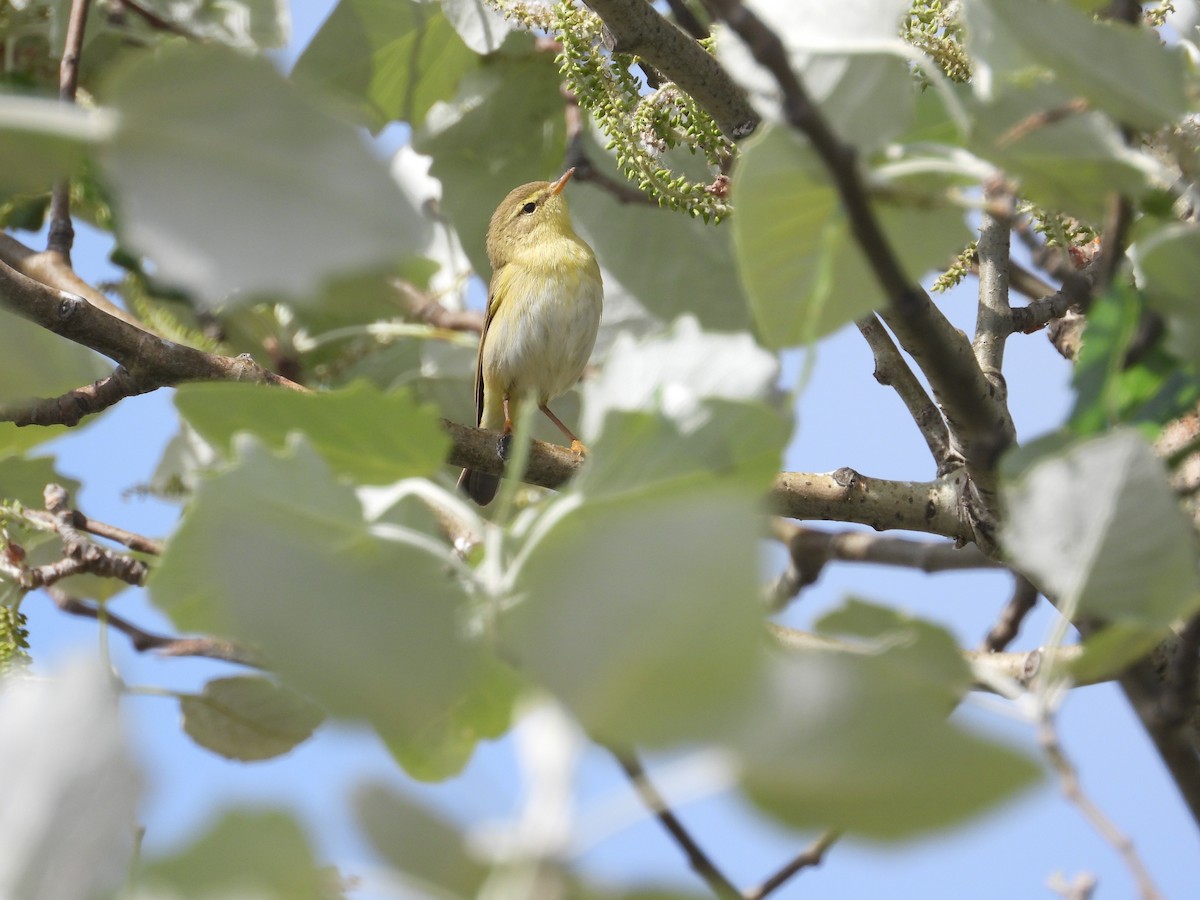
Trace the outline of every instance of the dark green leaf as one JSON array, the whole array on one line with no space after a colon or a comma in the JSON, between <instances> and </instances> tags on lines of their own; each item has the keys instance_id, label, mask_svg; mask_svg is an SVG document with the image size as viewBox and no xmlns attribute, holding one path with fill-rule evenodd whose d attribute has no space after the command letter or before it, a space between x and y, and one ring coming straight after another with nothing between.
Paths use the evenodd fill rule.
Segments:
<instances>
[{"instance_id":1,"label":"dark green leaf","mask_svg":"<svg viewBox=\"0 0 1200 900\"><path fill-rule=\"evenodd\" d=\"M1078 435L1097 434L1115 423L1162 425L1194 406L1200 396L1200 381L1193 367L1179 363L1147 330L1152 323L1138 293L1130 286L1119 284L1092 303L1088 313L1086 328L1074 375L1077 396L1070 422L1070 429ZM1130 351L1136 348L1135 359L1130 359Z\"/></svg>"},{"instance_id":2,"label":"dark green leaf","mask_svg":"<svg viewBox=\"0 0 1200 900\"><path fill-rule=\"evenodd\" d=\"M324 717L320 709L300 695L268 679L257 676L241 676L210 680L199 695L183 695L180 700L184 731L198 744L224 757L245 761L269 759L287 752L309 738Z\"/></svg>"}]
</instances>

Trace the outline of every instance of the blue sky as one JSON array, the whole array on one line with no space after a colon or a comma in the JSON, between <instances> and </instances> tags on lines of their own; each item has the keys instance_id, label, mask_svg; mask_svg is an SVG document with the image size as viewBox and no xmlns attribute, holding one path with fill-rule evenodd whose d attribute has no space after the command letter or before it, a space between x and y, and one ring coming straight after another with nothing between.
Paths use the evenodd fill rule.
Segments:
<instances>
[{"instance_id":1,"label":"blue sky","mask_svg":"<svg viewBox=\"0 0 1200 900\"><path fill-rule=\"evenodd\" d=\"M433 787L408 780L372 735L344 726L324 726L313 739L282 759L258 764L229 763L196 747L180 732L177 704L162 697L134 696L124 701L124 713L151 783L143 817L148 853L178 846L221 809L231 805L279 805L297 811L326 862L366 878L357 898L398 896L370 873L377 864L355 827L346 799L355 784L373 780L395 785L465 825L507 818L519 803L521 788L511 738L482 750L463 776ZM1133 885L1112 848L1102 842L1050 780L988 816L947 833L887 846L849 840L833 848L823 868L804 873L776 897L919 896L925 898L1050 896L1043 883L1052 873L1092 872L1099 880L1099 899L1132 896ZM1198 834L1129 708L1110 685L1074 691L1061 716L1062 736L1093 799L1133 840L1168 897L1200 895ZM838 333L817 347L815 366L797 402L798 428L785 464L796 471L828 471L845 465L878 477L925 479L932 475L924 444L895 395L872 380L872 357L856 331ZM61 470L87 485L77 503L90 515L148 535L167 535L177 515L174 506L126 493L148 479L176 425L170 390L131 399L51 446ZM852 594L892 604L943 623L969 647L977 644L1008 597L1009 579L999 574L923 576L905 571L834 566L785 618L802 627ZM728 794L689 802L680 811L699 839L736 883L757 883L813 837L781 830ZM1070 409L1069 370L1042 335L1017 336L1009 343L1006 371L1020 439L1026 441L1060 424ZM627 885L648 879L697 886L678 850L651 820L640 817L575 860L595 877ZM41 595L27 600L36 665L45 672L70 655L96 652L96 624L63 616ZM227 669L204 661L159 659L135 654L118 634L110 639L115 664L128 682L191 691ZM576 780L576 797L585 818L610 809L638 812L628 786L605 752L588 750ZM1036 754L1032 728L971 702L957 716ZM84 228L75 249L80 275L94 284L112 275L106 238ZM293 4L294 41L283 59L293 60L333 5L329 0ZM128 590L117 599L115 609L147 628L168 628L140 591ZM973 328L974 308L969 285L941 301L948 313L964 331ZM1021 646L1037 646L1052 620L1044 610L1025 624ZM683 755L652 761L652 775L688 761ZM784 376L794 382L801 368L798 354L788 358ZM384 150L393 150L404 133L393 128L383 136Z\"/></svg>"}]
</instances>

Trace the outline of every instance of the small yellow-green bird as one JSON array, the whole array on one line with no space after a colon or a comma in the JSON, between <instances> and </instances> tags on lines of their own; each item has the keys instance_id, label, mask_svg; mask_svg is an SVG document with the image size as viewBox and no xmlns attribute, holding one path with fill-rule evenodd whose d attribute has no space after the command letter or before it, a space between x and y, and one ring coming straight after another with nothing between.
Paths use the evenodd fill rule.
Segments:
<instances>
[{"instance_id":1,"label":"small yellow-green bird","mask_svg":"<svg viewBox=\"0 0 1200 900\"><path fill-rule=\"evenodd\" d=\"M591 247L573 231L563 190L575 170L571 168L555 182L533 182L513 189L501 203L490 220L485 246L493 270L486 315L477 358L475 393L478 426L511 434L519 405L530 397L571 442L574 452L585 451L577 437L550 410L547 403L567 392L579 379L594 347L602 310L603 287L600 270ZM479 505L489 504L498 489L499 476L464 468L457 484Z\"/></svg>"}]
</instances>

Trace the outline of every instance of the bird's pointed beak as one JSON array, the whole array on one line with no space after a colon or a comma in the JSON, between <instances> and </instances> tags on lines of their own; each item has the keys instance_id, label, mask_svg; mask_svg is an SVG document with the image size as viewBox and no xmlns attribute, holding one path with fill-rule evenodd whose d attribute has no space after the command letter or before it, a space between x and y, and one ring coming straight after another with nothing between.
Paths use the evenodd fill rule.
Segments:
<instances>
[{"instance_id":1,"label":"bird's pointed beak","mask_svg":"<svg viewBox=\"0 0 1200 900\"><path fill-rule=\"evenodd\" d=\"M575 167L571 167L558 180L551 185L551 194L556 195L560 194L569 180L576 170Z\"/></svg>"}]
</instances>

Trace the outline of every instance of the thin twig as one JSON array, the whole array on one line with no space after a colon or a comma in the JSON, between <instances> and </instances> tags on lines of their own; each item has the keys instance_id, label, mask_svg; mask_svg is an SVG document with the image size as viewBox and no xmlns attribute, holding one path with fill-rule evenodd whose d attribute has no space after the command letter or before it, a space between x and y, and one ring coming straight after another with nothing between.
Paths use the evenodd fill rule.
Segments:
<instances>
[{"instance_id":1,"label":"thin twig","mask_svg":"<svg viewBox=\"0 0 1200 900\"><path fill-rule=\"evenodd\" d=\"M829 829L822 833L815 841L788 863L758 886L743 892L744 900L763 900L803 869L820 865L829 849L841 836L842 832L835 829Z\"/></svg>"},{"instance_id":2,"label":"thin twig","mask_svg":"<svg viewBox=\"0 0 1200 900\"><path fill-rule=\"evenodd\" d=\"M1035 606L1039 594L1035 585L1024 576L1017 574L1015 580L1013 594L999 618L989 631L983 642L981 649L988 652L998 652L1003 650L1016 638L1023 620Z\"/></svg>"},{"instance_id":3,"label":"thin twig","mask_svg":"<svg viewBox=\"0 0 1200 900\"><path fill-rule=\"evenodd\" d=\"M1066 755L1058 736L1049 704L1043 703L1039 711L1039 742L1051 765L1059 777L1060 787L1068 801L1075 805L1102 838L1115 849L1124 862L1138 887L1139 895L1145 900L1161 900L1162 896L1132 843L1099 808L1083 790L1074 766Z\"/></svg>"},{"instance_id":4,"label":"thin twig","mask_svg":"<svg viewBox=\"0 0 1200 900\"><path fill-rule=\"evenodd\" d=\"M174 637L156 634L142 629L107 609L73 598L57 587L48 587L47 591L59 609L68 614L96 620L103 620L106 625L126 635L137 652L155 651L165 656L210 658L249 667L261 668L263 664L256 654L230 641L212 637Z\"/></svg>"},{"instance_id":5,"label":"thin twig","mask_svg":"<svg viewBox=\"0 0 1200 900\"><path fill-rule=\"evenodd\" d=\"M90 4L90 0L72 0L66 30L63 54L60 61L59 78L59 98L63 103L74 104L77 90L79 63ZM74 231L70 214L70 182L68 177L57 182L53 189L50 205L50 221L46 248L50 252L60 254L69 262L74 236Z\"/></svg>"},{"instance_id":6,"label":"thin twig","mask_svg":"<svg viewBox=\"0 0 1200 900\"><path fill-rule=\"evenodd\" d=\"M735 900L742 897L741 893L716 866L678 819L654 786L649 780L643 767L635 754L630 751L622 751L609 747L610 751L630 781L643 803L655 816L685 854L691 867L708 885L718 897Z\"/></svg>"}]
</instances>

